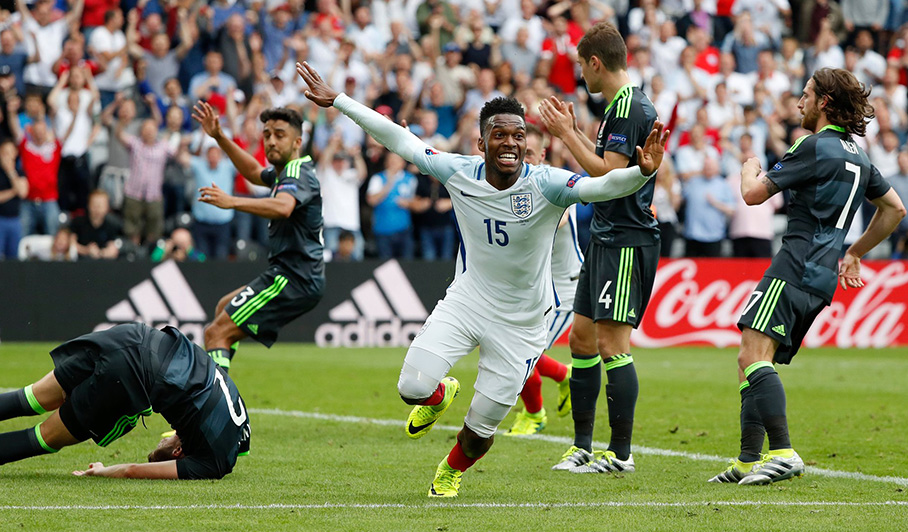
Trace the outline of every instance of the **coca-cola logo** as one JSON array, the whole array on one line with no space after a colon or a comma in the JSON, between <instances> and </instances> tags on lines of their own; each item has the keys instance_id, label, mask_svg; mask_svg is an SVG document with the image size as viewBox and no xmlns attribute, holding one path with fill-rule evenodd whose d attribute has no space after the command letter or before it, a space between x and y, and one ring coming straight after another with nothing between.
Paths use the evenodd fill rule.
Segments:
<instances>
[{"instance_id":1,"label":"coca-cola logo","mask_svg":"<svg viewBox=\"0 0 908 532\"><path fill-rule=\"evenodd\" d=\"M740 336L736 323L769 262L733 260L718 261L682 259L664 263L657 272L652 295L644 320L632 336L633 344L644 347L659 347L683 344L708 344L722 347L739 344ZM863 266L862 271L865 287L858 290L838 291L832 305L821 312L805 338L804 345L812 347L831 344L841 347L877 347L908 343L902 336L905 331L903 320L908 300L908 269L903 262L878 262Z\"/></svg>"}]
</instances>

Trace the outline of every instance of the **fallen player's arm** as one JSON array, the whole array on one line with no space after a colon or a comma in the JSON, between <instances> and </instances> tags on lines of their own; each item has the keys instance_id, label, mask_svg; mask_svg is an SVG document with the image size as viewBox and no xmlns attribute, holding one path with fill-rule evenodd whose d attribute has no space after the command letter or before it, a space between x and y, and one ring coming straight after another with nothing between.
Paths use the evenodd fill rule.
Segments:
<instances>
[{"instance_id":1,"label":"fallen player's arm","mask_svg":"<svg viewBox=\"0 0 908 532\"><path fill-rule=\"evenodd\" d=\"M168 460L170 461L135 464L121 464L110 466L104 466L101 462L91 463L88 469L81 471L74 471L72 475L79 476L93 476L115 478L146 479L178 479L176 460Z\"/></svg>"}]
</instances>

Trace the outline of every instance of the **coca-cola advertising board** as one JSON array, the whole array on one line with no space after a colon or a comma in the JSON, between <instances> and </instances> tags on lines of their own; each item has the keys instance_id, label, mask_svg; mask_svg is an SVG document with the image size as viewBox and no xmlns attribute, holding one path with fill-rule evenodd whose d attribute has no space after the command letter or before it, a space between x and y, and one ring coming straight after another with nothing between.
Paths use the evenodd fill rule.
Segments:
<instances>
[{"instance_id":1,"label":"coca-cola advertising board","mask_svg":"<svg viewBox=\"0 0 908 532\"><path fill-rule=\"evenodd\" d=\"M740 335L736 324L755 287L770 264L770 260L740 259L678 259L660 261L651 299L642 323L632 335L632 344L643 347L658 347L689 344L713 345L722 347L740 344ZM882 347L908 344L905 312L908 305L908 261L862 261L862 276L865 286L859 289L837 290L832 304L821 312L805 338L803 345L809 347L827 346L848 347Z\"/></svg>"}]
</instances>

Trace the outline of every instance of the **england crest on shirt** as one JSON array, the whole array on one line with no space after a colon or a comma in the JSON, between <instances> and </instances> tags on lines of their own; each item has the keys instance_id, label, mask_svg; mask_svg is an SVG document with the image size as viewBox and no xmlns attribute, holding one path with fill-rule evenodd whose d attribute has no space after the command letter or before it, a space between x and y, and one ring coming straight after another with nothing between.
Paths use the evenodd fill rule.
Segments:
<instances>
[{"instance_id":1,"label":"england crest on shirt","mask_svg":"<svg viewBox=\"0 0 908 532\"><path fill-rule=\"evenodd\" d=\"M521 193L519 194L510 194L511 204L511 210L518 218L523 219L528 217L533 211L532 193Z\"/></svg>"}]
</instances>

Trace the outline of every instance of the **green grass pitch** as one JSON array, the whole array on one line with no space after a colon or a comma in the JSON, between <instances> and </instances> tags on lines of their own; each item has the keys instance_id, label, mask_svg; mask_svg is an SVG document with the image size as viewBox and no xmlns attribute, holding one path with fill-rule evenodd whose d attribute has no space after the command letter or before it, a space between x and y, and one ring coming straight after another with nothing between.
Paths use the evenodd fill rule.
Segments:
<instances>
[{"instance_id":1,"label":"green grass pitch","mask_svg":"<svg viewBox=\"0 0 908 532\"><path fill-rule=\"evenodd\" d=\"M582 475L549 471L570 443L571 420L554 415L555 384L543 380L550 423L539 438L498 437L490 453L465 474L458 499L433 501L425 495L437 464L450 449L469 404L478 360L474 352L451 371L465 388L435 430L418 442L406 439L403 427L409 408L400 401L395 389L404 349L320 349L310 345L280 344L269 350L247 343L239 350L232 372L249 408L253 432L251 456L240 459L233 473L220 481L137 481L75 477L69 474L93 461L112 463L143 460L167 425L157 414L106 449L87 442L56 454L0 466L0 530L381 530L458 531L503 530L908 530L908 459L904 453L908 420L904 377L908 372L908 349L803 349L792 366L779 368L788 396L788 411L793 443L809 466L806 477L762 487L707 484L706 479L722 470L738 448L738 397L734 350L707 347L634 351L640 386L634 443L638 472L622 476ZM0 388L7 390L32 382L51 369L48 344L0 344ZM602 394L595 438L604 448L609 427ZM32 426L42 418L36 417L0 422L0 432ZM560 347L550 354L565 362L570 354ZM513 414L501 426L509 427Z\"/></svg>"}]
</instances>

